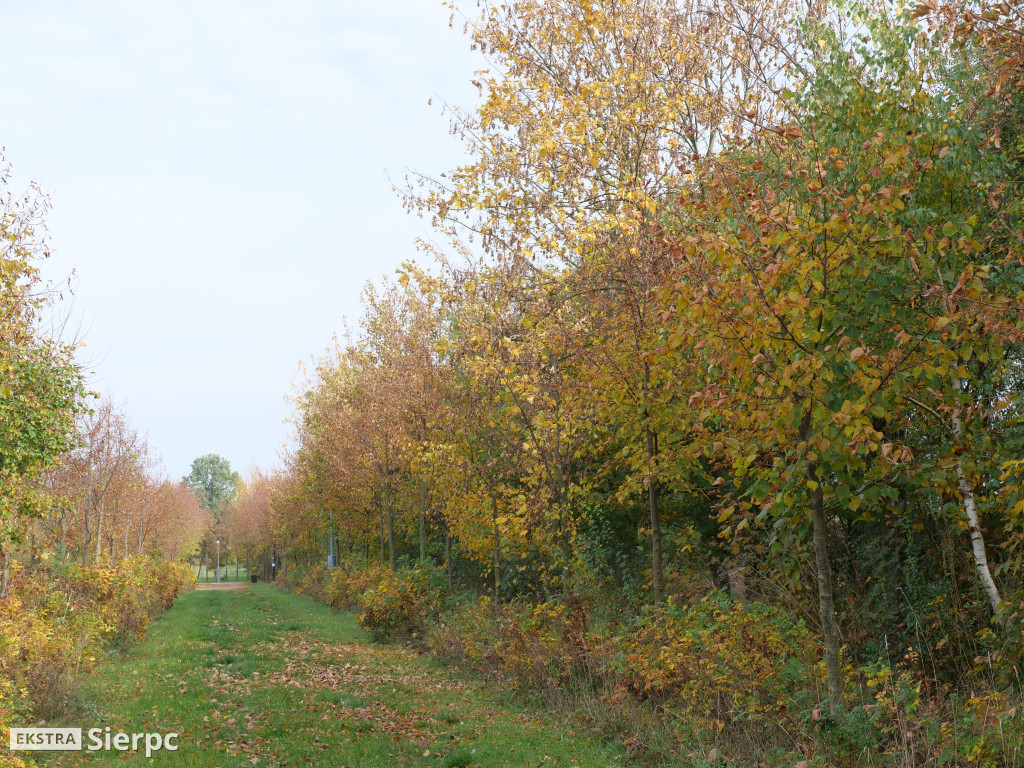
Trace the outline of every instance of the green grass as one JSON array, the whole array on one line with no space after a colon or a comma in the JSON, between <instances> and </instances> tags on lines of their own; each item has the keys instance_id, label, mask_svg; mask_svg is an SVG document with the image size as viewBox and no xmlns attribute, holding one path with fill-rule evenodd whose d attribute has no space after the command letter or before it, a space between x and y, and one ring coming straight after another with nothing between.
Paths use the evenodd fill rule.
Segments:
<instances>
[{"instance_id":1,"label":"green grass","mask_svg":"<svg viewBox=\"0 0 1024 768\"><path fill-rule=\"evenodd\" d=\"M473 767L508 766L618 766L626 760L619 749L577 732L546 711L528 709L505 694L401 647L373 644L350 614L339 614L309 599L277 591L261 584L234 591L203 590L186 593L150 630L145 641L128 655L111 661L84 681L73 722L47 724L110 728L116 732L180 732L178 752L155 752L151 764L204 768L251 766L362 768L401 766ZM143 755L103 751L88 753L45 753L44 765L74 766L150 764Z\"/></svg>"}]
</instances>

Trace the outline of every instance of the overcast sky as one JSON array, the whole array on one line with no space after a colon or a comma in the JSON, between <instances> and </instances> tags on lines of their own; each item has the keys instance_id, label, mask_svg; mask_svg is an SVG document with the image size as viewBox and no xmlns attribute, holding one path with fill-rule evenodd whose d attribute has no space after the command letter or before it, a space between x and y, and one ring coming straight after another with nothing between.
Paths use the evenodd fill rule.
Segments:
<instances>
[{"instance_id":1,"label":"overcast sky","mask_svg":"<svg viewBox=\"0 0 1024 768\"><path fill-rule=\"evenodd\" d=\"M359 290L415 254L414 239L428 232L425 223L404 213L388 179L400 181L409 169L435 173L456 165L461 153L439 109L439 99L466 106L473 104L472 74L481 64L439 0L254 0L41 2L0 4L4 32L0 55L0 139L19 188L34 179L53 195L49 222L54 255L43 270L51 280L77 273L75 314L82 322L92 386L121 402L174 478L185 474L193 458L210 452L224 455L236 469L273 466L290 432L286 399L300 362L323 350L335 332L359 316Z\"/></svg>"}]
</instances>

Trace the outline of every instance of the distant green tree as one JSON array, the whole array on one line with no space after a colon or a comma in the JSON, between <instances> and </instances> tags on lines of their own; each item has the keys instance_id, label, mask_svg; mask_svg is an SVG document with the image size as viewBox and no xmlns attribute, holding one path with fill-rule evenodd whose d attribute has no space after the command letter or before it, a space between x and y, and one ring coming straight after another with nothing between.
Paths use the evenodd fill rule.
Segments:
<instances>
[{"instance_id":1,"label":"distant green tree","mask_svg":"<svg viewBox=\"0 0 1024 768\"><path fill-rule=\"evenodd\" d=\"M202 505L213 511L216 521L220 523L220 514L223 503L235 497L242 482L240 475L232 469L228 460L216 454L207 454L196 459L192 462L190 473L182 479L198 494Z\"/></svg>"}]
</instances>

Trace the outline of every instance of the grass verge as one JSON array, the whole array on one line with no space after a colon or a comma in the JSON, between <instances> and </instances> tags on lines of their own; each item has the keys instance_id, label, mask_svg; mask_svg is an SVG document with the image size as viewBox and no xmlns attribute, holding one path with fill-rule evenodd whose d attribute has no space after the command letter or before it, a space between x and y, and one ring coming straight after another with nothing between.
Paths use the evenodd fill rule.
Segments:
<instances>
[{"instance_id":1,"label":"grass verge","mask_svg":"<svg viewBox=\"0 0 1024 768\"><path fill-rule=\"evenodd\" d=\"M541 710L529 710L503 693L401 647L374 645L349 614L339 614L304 597L258 585L234 591L196 591L185 594L150 630L145 641L123 658L113 660L83 681L73 722L59 724L110 729L114 732L180 732L178 751L153 753L152 764L209 768L244 766L366 766L481 766L617 766L626 760L618 748L576 731ZM130 752L47 753L43 765L70 766L139 764L146 758Z\"/></svg>"}]
</instances>

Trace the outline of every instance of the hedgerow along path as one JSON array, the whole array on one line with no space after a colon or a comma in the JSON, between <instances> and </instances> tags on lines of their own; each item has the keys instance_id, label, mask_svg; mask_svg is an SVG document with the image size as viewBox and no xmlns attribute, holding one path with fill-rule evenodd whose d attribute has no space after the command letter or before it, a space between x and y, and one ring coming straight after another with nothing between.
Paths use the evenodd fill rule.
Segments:
<instances>
[{"instance_id":1,"label":"hedgerow along path","mask_svg":"<svg viewBox=\"0 0 1024 768\"><path fill-rule=\"evenodd\" d=\"M49 753L48 765L158 765L209 768L245 766L359 768L402 766L514 766L518 768L537 766L619 766L628 762L619 750L572 730L545 711L529 709L485 683L460 674L406 648L373 643L351 614L338 613L308 599L259 585L233 590L198 590L181 595L175 606L151 627L144 642L123 658L115 659L84 680L77 723L83 728L111 726L113 732L180 732L178 751L155 753L151 762L142 755L121 752Z\"/></svg>"}]
</instances>

